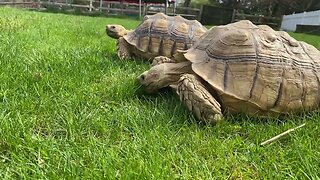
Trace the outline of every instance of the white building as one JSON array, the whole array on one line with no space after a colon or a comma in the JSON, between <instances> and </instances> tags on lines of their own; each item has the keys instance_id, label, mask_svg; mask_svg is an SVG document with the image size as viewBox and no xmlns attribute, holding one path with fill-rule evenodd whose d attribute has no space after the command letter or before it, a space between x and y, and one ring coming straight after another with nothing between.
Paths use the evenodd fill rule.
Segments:
<instances>
[{"instance_id":1,"label":"white building","mask_svg":"<svg viewBox=\"0 0 320 180\"><path fill-rule=\"evenodd\" d=\"M284 15L282 21L281 25L281 29L287 31L295 31L298 24L299 25L319 25L320 27L320 10L316 11L308 12L294 14L290 15Z\"/></svg>"}]
</instances>

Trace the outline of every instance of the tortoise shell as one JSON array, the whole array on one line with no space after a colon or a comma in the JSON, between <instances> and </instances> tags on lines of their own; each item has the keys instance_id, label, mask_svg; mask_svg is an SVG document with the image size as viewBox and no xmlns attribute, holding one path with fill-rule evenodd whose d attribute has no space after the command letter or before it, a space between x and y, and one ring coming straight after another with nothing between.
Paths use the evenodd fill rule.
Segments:
<instances>
[{"instance_id":1,"label":"tortoise shell","mask_svg":"<svg viewBox=\"0 0 320 180\"><path fill-rule=\"evenodd\" d=\"M152 58L156 56L163 55L161 56L171 57L175 54L177 50L185 50L189 48L198 40L200 36L204 34L207 30L201 23L195 20L187 20L180 16L175 16L171 17L161 13L153 15L149 16L145 16L143 22L133 31L124 36L124 39L136 49L137 53L145 53L149 54L149 58Z\"/></svg>"},{"instance_id":2,"label":"tortoise shell","mask_svg":"<svg viewBox=\"0 0 320 180\"><path fill-rule=\"evenodd\" d=\"M207 82L208 86L213 88L216 93L222 105L232 112L248 112L252 114L275 114L282 113L286 114L303 110L310 110L315 109L319 106L320 96L319 73L320 63L320 53L315 47L304 42L298 41L291 37L288 33L281 31L276 31L265 25L256 26L249 21L245 20L223 26L218 26L211 29L205 33L195 45L184 54L185 58L192 62L192 68L194 72Z\"/></svg>"}]
</instances>

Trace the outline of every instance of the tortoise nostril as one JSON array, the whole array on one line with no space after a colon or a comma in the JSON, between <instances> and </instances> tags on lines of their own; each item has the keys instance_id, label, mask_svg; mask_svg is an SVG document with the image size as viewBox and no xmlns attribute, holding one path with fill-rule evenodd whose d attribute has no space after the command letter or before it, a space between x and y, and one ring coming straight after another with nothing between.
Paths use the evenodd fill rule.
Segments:
<instances>
[{"instance_id":1,"label":"tortoise nostril","mask_svg":"<svg viewBox=\"0 0 320 180\"><path fill-rule=\"evenodd\" d=\"M139 79L141 80L139 81L144 81L145 79L145 75L141 75Z\"/></svg>"}]
</instances>

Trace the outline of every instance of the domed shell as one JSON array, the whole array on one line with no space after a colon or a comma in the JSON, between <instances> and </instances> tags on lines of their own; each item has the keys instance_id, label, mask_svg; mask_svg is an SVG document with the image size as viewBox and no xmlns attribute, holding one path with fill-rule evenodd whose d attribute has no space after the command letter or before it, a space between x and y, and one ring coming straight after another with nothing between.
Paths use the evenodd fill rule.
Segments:
<instances>
[{"instance_id":1,"label":"domed shell","mask_svg":"<svg viewBox=\"0 0 320 180\"><path fill-rule=\"evenodd\" d=\"M234 23L224 26L218 26L213 28L206 32L196 44L184 54L185 58L192 62L192 70L203 79L216 91L222 105L232 112L247 112L253 114L274 114L283 113L285 114L298 111L315 109L319 106L320 98L320 85L319 80L320 74L319 70L320 66L320 52L314 47L304 42L297 41L285 32L280 31L276 31L265 25L257 26L246 20Z\"/></svg>"},{"instance_id":2,"label":"domed shell","mask_svg":"<svg viewBox=\"0 0 320 180\"><path fill-rule=\"evenodd\" d=\"M133 31L124 36L124 39L130 44L136 48L136 50L150 55L150 58L161 55L168 57L172 57L176 52L178 50L185 50L190 48L207 30L202 24L195 20L187 20L180 16L174 16L170 17L162 13L159 13L154 15L149 16L145 16L144 21Z\"/></svg>"}]
</instances>

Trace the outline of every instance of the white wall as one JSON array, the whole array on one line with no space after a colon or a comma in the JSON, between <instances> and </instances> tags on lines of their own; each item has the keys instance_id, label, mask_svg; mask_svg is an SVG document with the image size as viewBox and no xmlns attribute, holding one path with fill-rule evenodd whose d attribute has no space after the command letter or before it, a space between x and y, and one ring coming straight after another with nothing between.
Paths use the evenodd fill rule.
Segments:
<instances>
[{"instance_id":1,"label":"white wall","mask_svg":"<svg viewBox=\"0 0 320 180\"><path fill-rule=\"evenodd\" d=\"M296 30L296 26L297 24L306 25L320 25L320 10L316 11L308 12L294 14L290 15L285 15L282 20L281 27L282 30L290 31L294 31Z\"/></svg>"}]
</instances>

